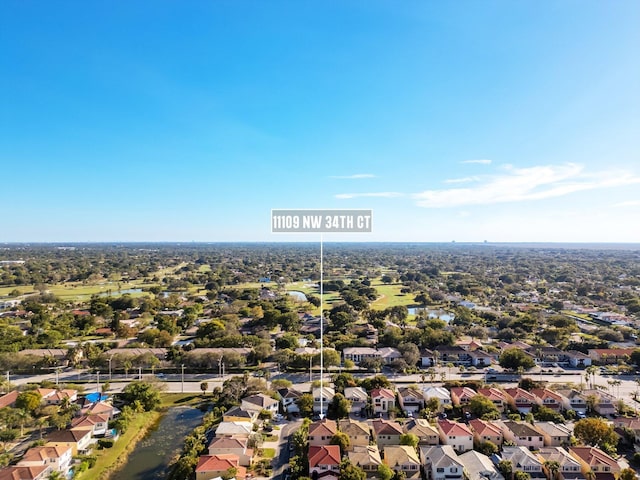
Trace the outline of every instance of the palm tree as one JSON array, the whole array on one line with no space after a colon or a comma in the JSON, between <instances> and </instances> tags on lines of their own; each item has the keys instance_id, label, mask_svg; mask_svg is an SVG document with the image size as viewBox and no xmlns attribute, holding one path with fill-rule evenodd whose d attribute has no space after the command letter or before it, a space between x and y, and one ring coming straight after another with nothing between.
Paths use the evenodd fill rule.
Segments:
<instances>
[{"instance_id":1,"label":"palm tree","mask_svg":"<svg viewBox=\"0 0 640 480\"><path fill-rule=\"evenodd\" d=\"M586 370L585 377L588 382L589 380L589 375L591 378L591 388L593 389L594 387L596 375L598 370L597 366L592 365L586 368Z\"/></svg>"},{"instance_id":2,"label":"palm tree","mask_svg":"<svg viewBox=\"0 0 640 480\"><path fill-rule=\"evenodd\" d=\"M549 480L557 480L558 476L558 473L560 469L560 465L558 461L547 461L543 464L547 469L549 472Z\"/></svg>"},{"instance_id":3,"label":"palm tree","mask_svg":"<svg viewBox=\"0 0 640 480\"><path fill-rule=\"evenodd\" d=\"M511 461L509 460L501 460L498 464L498 469L502 474L505 479L506 480L510 480L512 479L513 471L513 466Z\"/></svg>"},{"instance_id":4,"label":"palm tree","mask_svg":"<svg viewBox=\"0 0 640 480\"><path fill-rule=\"evenodd\" d=\"M20 425L20 437L24 436L24 430L25 424L29 423L32 419L31 415L27 410L23 409L18 409L16 413L16 417Z\"/></svg>"},{"instance_id":5,"label":"palm tree","mask_svg":"<svg viewBox=\"0 0 640 480\"><path fill-rule=\"evenodd\" d=\"M128 372L132 367L132 362L128 359L123 362L123 367L125 371L125 379L129 378L128 377Z\"/></svg>"},{"instance_id":6,"label":"palm tree","mask_svg":"<svg viewBox=\"0 0 640 480\"><path fill-rule=\"evenodd\" d=\"M35 422L39 430L39 436L41 440L43 437L43 429L49 425L49 419L46 417L38 417Z\"/></svg>"}]
</instances>

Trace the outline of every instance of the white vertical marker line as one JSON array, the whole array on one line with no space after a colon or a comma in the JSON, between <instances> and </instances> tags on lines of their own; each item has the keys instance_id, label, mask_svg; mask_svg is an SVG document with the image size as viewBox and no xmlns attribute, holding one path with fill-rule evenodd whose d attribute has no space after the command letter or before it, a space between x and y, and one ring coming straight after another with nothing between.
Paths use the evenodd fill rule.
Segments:
<instances>
[{"instance_id":1,"label":"white vertical marker line","mask_svg":"<svg viewBox=\"0 0 640 480\"><path fill-rule=\"evenodd\" d=\"M320 237L320 415L322 419L324 417L323 408L323 353L324 349L323 338L323 236L321 232Z\"/></svg>"}]
</instances>

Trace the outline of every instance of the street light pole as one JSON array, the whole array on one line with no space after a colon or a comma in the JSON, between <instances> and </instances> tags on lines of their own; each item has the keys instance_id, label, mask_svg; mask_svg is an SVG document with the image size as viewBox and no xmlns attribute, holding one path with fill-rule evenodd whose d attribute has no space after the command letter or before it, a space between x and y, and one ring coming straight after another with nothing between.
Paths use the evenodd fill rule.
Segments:
<instances>
[{"instance_id":1,"label":"street light pole","mask_svg":"<svg viewBox=\"0 0 640 480\"><path fill-rule=\"evenodd\" d=\"M184 393L184 364L182 364L181 367L181 392Z\"/></svg>"},{"instance_id":2,"label":"street light pole","mask_svg":"<svg viewBox=\"0 0 640 480\"><path fill-rule=\"evenodd\" d=\"M97 392L100 393L100 371L97 371Z\"/></svg>"},{"instance_id":3,"label":"street light pole","mask_svg":"<svg viewBox=\"0 0 640 480\"><path fill-rule=\"evenodd\" d=\"M109 381L113 380L112 379L112 365L111 365L113 357L111 357L108 359L109 375Z\"/></svg>"}]
</instances>

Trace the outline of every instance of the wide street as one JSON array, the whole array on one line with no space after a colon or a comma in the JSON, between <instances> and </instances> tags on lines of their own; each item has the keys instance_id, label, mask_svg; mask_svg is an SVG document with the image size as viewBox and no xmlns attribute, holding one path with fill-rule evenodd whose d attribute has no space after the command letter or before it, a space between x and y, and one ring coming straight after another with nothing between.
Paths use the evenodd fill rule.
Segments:
<instances>
[{"instance_id":1,"label":"wide street","mask_svg":"<svg viewBox=\"0 0 640 480\"><path fill-rule=\"evenodd\" d=\"M201 393L201 382L207 382L209 391L216 387L222 387L223 381L235 375L227 374L222 378L216 374L182 374L155 375L142 373L142 379L158 381L168 393ZM130 373L126 377L122 374L113 375L89 373L85 370L73 370L60 373L57 380L61 383L83 383L87 392L95 391L104 387L105 382L109 382L108 392L113 393L120 392L130 381L141 379L138 372ZM640 388L637 375L604 375L596 374L595 384L604 390L623 400L634 409L640 406L634 399L634 395ZM436 368L436 379L432 382L427 374L400 375L383 372L392 382L401 385L416 384L420 386L428 384L441 385L440 371L445 372L447 380L484 380L486 372L460 372L456 369L443 368ZM581 384L585 385L584 370L566 370L557 367L554 373L542 373L534 371L526 373L525 377L549 383L573 384L579 389ZM280 379L290 380L300 391L310 390L309 373L289 373L279 372L271 374L271 380ZM9 375L9 380L16 385L39 382L44 380L57 381L55 372L39 375L15 376ZM373 375L369 373L355 373L354 377L363 378ZM328 382L336 370L325 374L324 379ZM499 382L501 386L510 387L516 383ZM313 380L319 380L319 374L314 371ZM610 384L616 380L620 381L619 385Z\"/></svg>"}]
</instances>

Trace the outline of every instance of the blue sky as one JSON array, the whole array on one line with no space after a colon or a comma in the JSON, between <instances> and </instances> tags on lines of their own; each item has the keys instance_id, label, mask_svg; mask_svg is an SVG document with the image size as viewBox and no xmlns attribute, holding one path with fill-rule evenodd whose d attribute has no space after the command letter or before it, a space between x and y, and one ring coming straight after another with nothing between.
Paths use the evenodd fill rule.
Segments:
<instances>
[{"instance_id":1,"label":"blue sky","mask_svg":"<svg viewBox=\"0 0 640 480\"><path fill-rule=\"evenodd\" d=\"M269 213L272 208L373 208L374 234L332 237L328 240L381 241L532 241L639 242L640 238L640 5L639 1L521 1L395 2L359 1L37 2L12 0L0 2L0 218L0 241L275 241L313 238L270 235Z\"/></svg>"}]
</instances>

